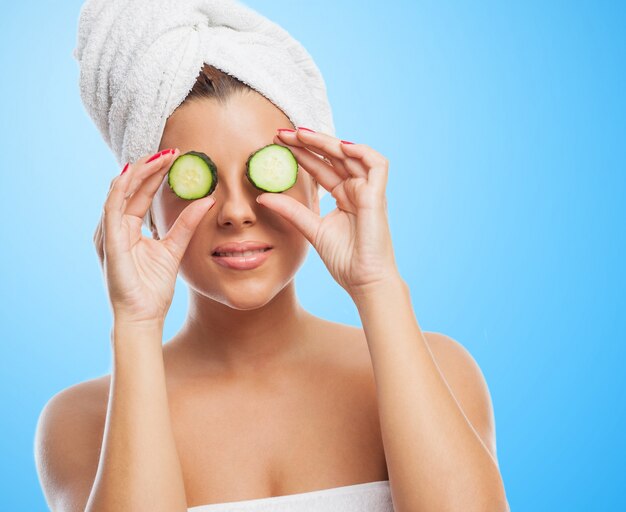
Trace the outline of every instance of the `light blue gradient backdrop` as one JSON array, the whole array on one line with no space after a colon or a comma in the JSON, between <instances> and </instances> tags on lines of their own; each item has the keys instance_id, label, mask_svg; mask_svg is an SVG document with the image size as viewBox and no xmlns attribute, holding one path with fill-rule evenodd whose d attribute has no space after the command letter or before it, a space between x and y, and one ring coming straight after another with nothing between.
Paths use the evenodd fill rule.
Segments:
<instances>
[{"instance_id":1,"label":"light blue gradient backdrop","mask_svg":"<svg viewBox=\"0 0 626 512\"><path fill-rule=\"evenodd\" d=\"M411 289L415 312L423 329L448 334L468 348L484 371L495 407L499 461L513 511L615 510L624 508L624 321L625 117L626 16L623 2L387 2L327 1L253 1L247 3L289 30L311 52L326 79L339 137L369 144L391 160L388 188L389 216L398 264ZM110 181L120 170L79 100L77 64L72 58L80 1L7 3L0 18L3 188L2 202L1 389L2 396L0 502L1 510L46 510L34 467L33 440L38 413L51 396L67 386L109 372L111 315L92 240ZM333 281L313 248L296 279L300 298L307 310L331 320L358 326L359 315L345 292ZM169 340L181 323L187 306L186 287L180 280L164 331ZM332 207L329 196L323 198L324 214Z\"/></svg>"}]
</instances>

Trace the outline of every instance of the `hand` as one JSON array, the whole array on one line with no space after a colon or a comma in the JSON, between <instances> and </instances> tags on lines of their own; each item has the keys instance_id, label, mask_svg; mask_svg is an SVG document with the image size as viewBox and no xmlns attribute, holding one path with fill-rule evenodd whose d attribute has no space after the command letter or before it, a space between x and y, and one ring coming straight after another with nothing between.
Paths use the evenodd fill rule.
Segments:
<instances>
[{"instance_id":1,"label":"hand","mask_svg":"<svg viewBox=\"0 0 626 512\"><path fill-rule=\"evenodd\" d=\"M112 180L101 218L94 236L94 242L106 280L109 298L116 321L127 323L163 323L173 297L179 265L197 225L215 201L211 196L192 201L180 214L166 235L159 240L144 237L141 232L142 221L174 159L179 155L179 149L171 150L152 161L146 156L129 165L127 171Z\"/></svg>"},{"instance_id":2,"label":"hand","mask_svg":"<svg viewBox=\"0 0 626 512\"><path fill-rule=\"evenodd\" d=\"M297 132L279 132L273 142L290 148L300 165L335 198L337 208L322 218L299 201L285 194L273 193L261 193L256 200L291 222L311 243L335 280L352 296L378 283L384 282L399 276L394 257L390 232L387 219L385 190L388 173L388 160L376 151L364 144L347 144L334 137L322 133L297 130Z\"/></svg>"}]
</instances>

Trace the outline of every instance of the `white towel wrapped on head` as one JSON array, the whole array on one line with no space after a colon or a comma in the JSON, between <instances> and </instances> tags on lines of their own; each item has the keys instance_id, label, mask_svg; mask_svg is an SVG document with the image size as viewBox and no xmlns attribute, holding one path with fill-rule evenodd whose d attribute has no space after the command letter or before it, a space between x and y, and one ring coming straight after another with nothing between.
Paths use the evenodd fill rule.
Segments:
<instances>
[{"instance_id":1,"label":"white towel wrapped on head","mask_svg":"<svg viewBox=\"0 0 626 512\"><path fill-rule=\"evenodd\" d=\"M323 77L308 51L283 28L236 0L86 0L81 8L78 23L77 44L72 54L80 66L80 95L86 109L114 154L119 166L157 151L167 119L183 101L192 88L204 62L237 78L260 93L281 109L295 126L304 126L332 135L336 134ZM148 226L150 221L148 212L143 222ZM319 186L320 198L326 190Z\"/></svg>"}]
</instances>

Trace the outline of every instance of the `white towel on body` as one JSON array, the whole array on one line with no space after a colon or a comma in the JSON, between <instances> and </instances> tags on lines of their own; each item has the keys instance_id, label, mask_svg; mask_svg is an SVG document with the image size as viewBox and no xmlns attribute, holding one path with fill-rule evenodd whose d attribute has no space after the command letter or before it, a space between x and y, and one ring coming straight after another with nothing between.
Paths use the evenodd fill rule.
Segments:
<instances>
[{"instance_id":1,"label":"white towel on body","mask_svg":"<svg viewBox=\"0 0 626 512\"><path fill-rule=\"evenodd\" d=\"M394 511L389 480L384 480L344 486L309 492L232 502L204 505L188 508L188 512L390 512Z\"/></svg>"}]
</instances>

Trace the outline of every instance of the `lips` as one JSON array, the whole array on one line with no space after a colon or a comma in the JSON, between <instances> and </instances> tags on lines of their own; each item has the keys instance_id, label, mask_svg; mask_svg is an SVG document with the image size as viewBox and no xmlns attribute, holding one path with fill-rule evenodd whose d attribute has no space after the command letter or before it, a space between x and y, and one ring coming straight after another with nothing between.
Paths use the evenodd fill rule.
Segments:
<instances>
[{"instance_id":1,"label":"lips","mask_svg":"<svg viewBox=\"0 0 626 512\"><path fill-rule=\"evenodd\" d=\"M266 249L244 254L247 254L244 256L225 256L213 255L212 259L219 265L227 268L239 270L250 270L260 266L269 258L273 251L272 249Z\"/></svg>"},{"instance_id":2,"label":"lips","mask_svg":"<svg viewBox=\"0 0 626 512\"><path fill-rule=\"evenodd\" d=\"M218 256L223 253L243 253L246 251L250 251L271 249L273 247L269 244L261 241L249 240L236 242L231 242L219 245L213 249L212 256Z\"/></svg>"}]
</instances>

